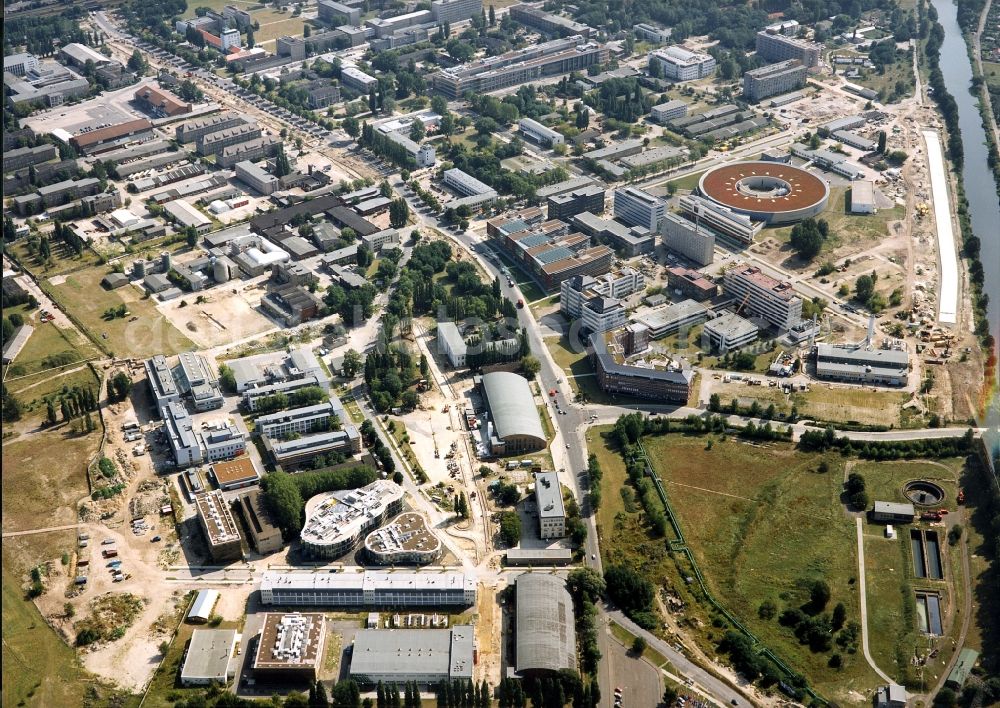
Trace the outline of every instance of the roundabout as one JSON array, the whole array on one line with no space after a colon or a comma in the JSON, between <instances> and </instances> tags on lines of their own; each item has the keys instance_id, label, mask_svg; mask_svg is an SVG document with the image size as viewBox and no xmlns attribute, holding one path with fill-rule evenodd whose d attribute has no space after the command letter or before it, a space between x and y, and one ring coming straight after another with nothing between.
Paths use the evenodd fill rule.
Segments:
<instances>
[{"instance_id":1,"label":"roundabout","mask_svg":"<svg viewBox=\"0 0 1000 708\"><path fill-rule=\"evenodd\" d=\"M825 181L802 168L775 162L750 161L733 163L717 167L706 172L699 181L699 192L707 198L736 212L771 225L791 224L819 214L826 208L829 197L829 187Z\"/></svg>"}]
</instances>

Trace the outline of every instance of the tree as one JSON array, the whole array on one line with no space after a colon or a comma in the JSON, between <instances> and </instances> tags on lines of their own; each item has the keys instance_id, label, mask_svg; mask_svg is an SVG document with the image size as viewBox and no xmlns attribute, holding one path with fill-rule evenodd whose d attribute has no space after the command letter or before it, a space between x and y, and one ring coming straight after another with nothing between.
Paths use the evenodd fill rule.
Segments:
<instances>
[{"instance_id":1,"label":"tree","mask_svg":"<svg viewBox=\"0 0 1000 708\"><path fill-rule=\"evenodd\" d=\"M641 625L646 618L642 617L642 613L648 613L652 605L654 597L654 588L651 582L638 573L634 568L623 565L612 565L606 571L604 577L609 599L635 621Z\"/></svg>"},{"instance_id":2,"label":"tree","mask_svg":"<svg viewBox=\"0 0 1000 708\"><path fill-rule=\"evenodd\" d=\"M520 367L526 378L533 378L540 370L540 363L537 358L531 355L526 355L520 361Z\"/></svg>"},{"instance_id":3,"label":"tree","mask_svg":"<svg viewBox=\"0 0 1000 708\"><path fill-rule=\"evenodd\" d=\"M887 135L885 131L879 131L878 137L877 154L884 154L886 150L887 140Z\"/></svg>"},{"instance_id":4,"label":"tree","mask_svg":"<svg viewBox=\"0 0 1000 708\"><path fill-rule=\"evenodd\" d=\"M411 126L409 133L409 138L417 143L421 143L426 135L426 131L423 122L420 120L415 120Z\"/></svg>"},{"instance_id":5,"label":"tree","mask_svg":"<svg viewBox=\"0 0 1000 708\"><path fill-rule=\"evenodd\" d=\"M521 523L519 515L513 511L506 511L501 513L500 522L500 537L504 544L509 547L514 547L519 543L521 536Z\"/></svg>"},{"instance_id":6,"label":"tree","mask_svg":"<svg viewBox=\"0 0 1000 708\"><path fill-rule=\"evenodd\" d=\"M810 591L810 604L812 609L816 612L822 611L826 606L830 599L831 595L830 587L825 580L820 579L813 582Z\"/></svg>"},{"instance_id":7,"label":"tree","mask_svg":"<svg viewBox=\"0 0 1000 708\"><path fill-rule=\"evenodd\" d=\"M605 581L594 569L587 567L582 567L571 570L567 577L567 589L574 598L580 601L585 600L593 602L603 595L606 589Z\"/></svg>"},{"instance_id":8,"label":"tree","mask_svg":"<svg viewBox=\"0 0 1000 708\"><path fill-rule=\"evenodd\" d=\"M255 45L255 38L254 31L253 27L248 27L246 34L246 43L248 49L253 49ZM305 26L308 27L308 25Z\"/></svg>"},{"instance_id":9,"label":"tree","mask_svg":"<svg viewBox=\"0 0 1000 708\"><path fill-rule=\"evenodd\" d=\"M802 260L810 261L818 255L822 247L824 237L815 219L808 218L793 227L790 237L790 244Z\"/></svg>"},{"instance_id":10,"label":"tree","mask_svg":"<svg viewBox=\"0 0 1000 708\"><path fill-rule=\"evenodd\" d=\"M131 390L133 382L129 375L123 371L119 371L112 376L108 381L108 398L109 402L117 402L125 400L128 396Z\"/></svg>"},{"instance_id":11,"label":"tree","mask_svg":"<svg viewBox=\"0 0 1000 708\"><path fill-rule=\"evenodd\" d=\"M350 378L354 378L361 369L362 365L361 355L355 349L349 349L345 352L342 364L342 372L345 377Z\"/></svg>"},{"instance_id":12,"label":"tree","mask_svg":"<svg viewBox=\"0 0 1000 708\"><path fill-rule=\"evenodd\" d=\"M645 639L640 636L636 636L632 643L631 648L631 652L635 655L641 657L647 647L647 643Z\"/></svg>"},{"instance_id":13,"label":"tree","mask_svg":"<svg viewBox=\"0 0 1000 708\"><path fill-rule=\"evenodd\" d=\"M409 215L409 206L404 198L400 197L391 201L389 210L390 218L390 225L394 228L400 228L406 225Z\"/></svg>"},{"instance_id":14,"label":"tree","mask_svg":"<svg viewBox=\"0 0 1000 708\"><path fill-rule=\"evenodd\" d=\"M847 617L847 613L845 605L840 601L835 607L832 614L832 627L834 631L838 631L843 627Z\"/></svg>"},{"instance_id":15,"label":"tree","mask_svg":"<svg viewBox=\"0 0 1000 708\"><path fill-rule=\"evenodd\" d=\"M874 293L875 283L874 279L869 275L862 275L857 278L855 285L855 296L858 301L867 303Z\"/></svg>"},{"instance_id":16,"label":"tree","mask_svg":"<svg viewBox=\"0 0 1000 708\"><path fill-rule=\"evenodd\" d=\"M305 23L303 29L303 38L307 38L311 36L311 25L307 23Z\"/></svg>"},{"instance_id":17,"label":"tree","mask_svg":"<svg viewBox=\"0 0 1000 708\"><path fill-rule=\"evenodd\" d=\"M758 609L758 615L761 619L770 620L776 616L777 612L777 605L771 600L765 600Z\"/></svg>"},{"instance_id":18,"label":"tree","mask_svg":"<svg viewBox=\"0 0 1000 708\"><path fill-rule=\"evenodd\" d=\"M360 134L360 125L358 120L352 116L348 116L342 121L341 126L350 137L356 139Z\"/></svg>"},{"instance_id":19,"label":"tree","mask_svg":"<svg viewBox=\"0 0 1000 708\"><path fill-rule=\"evenodd\" d=\"M292 173L290 162L285 153L283 144L279 144L275 158L275 176L280 178Z\"/></svg>"},{"instance_id":20,"label":"tree","mask_svg":"<svg viewBox=\"0 0 1000 708\"><path fill-rule=\"evenodd\" d=\"M494 6L490 4L488 13L489 25L493 28L496 24L496 14Z\"/></svg>"},{"instance_id":21,"label":"tree","mask_svg":"<svg viewBox=\"0 0 1000 708\"><path fill-rule=\"evenodd\" d=\"M128 61L127 65L128 69L134 73L141 75L145 73L148 67L147 63L142 54L137 48L133 52Z\"/></svg>"}]
</instances>

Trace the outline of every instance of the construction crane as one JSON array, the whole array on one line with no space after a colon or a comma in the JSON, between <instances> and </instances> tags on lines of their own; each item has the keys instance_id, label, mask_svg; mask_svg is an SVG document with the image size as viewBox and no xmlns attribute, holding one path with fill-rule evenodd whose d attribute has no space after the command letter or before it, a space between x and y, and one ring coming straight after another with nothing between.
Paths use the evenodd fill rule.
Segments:
<instances>
[{"instance_id":1,"label":"construction crane","mask_svg":"<svg viewBox=\"0 0 1000 708\"><path fill-rule=\"evenodd\" d=\"M735 314L738 316L747 303L750 297L749 291L744 297L740 304L735 311Z\"/></svg>"}]
</instances>

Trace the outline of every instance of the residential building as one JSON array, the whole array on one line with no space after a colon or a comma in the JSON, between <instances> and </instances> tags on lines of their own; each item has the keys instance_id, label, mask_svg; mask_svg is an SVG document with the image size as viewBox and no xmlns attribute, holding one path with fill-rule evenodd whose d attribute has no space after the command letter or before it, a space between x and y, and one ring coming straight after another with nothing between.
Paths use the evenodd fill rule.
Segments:
<instances>
[{"instance_id":1,"label":"residential building","mask_svg":"<svg viewBox=\"0 0 1000 708\"><path fill-rule=\"evenodd\" d=\"M644 326L625 328L617 333L612 332L591 334L588 343L588 353L594 365L597 382L603 391L615 394L619 393L647 399L686 403L690 396L695 373L690 369L672 368L655 368L647 364L640 366L628 363L625 353L629 351L640 351L643 345L635 344L639 340L646 341L647 334ZM628 338L634 342L625 343Z\"/></svg>"},{"instance_id":2,"label":"residential building","mask_svg":"<svg viewBox=\"0 0 1000 708\"><path fill-rule=\"evenodd\" d=\"M361 22L361 11L360 7L352 7L333 0L318 0L317 5L319 20L335 27L342 25L360 26Z\"/></svg>"},{"instance_id":3,"label":"residential building","mask_svg":"<svg viewBox=\"0 0 1000 708\"><path fill-rule=\"evenodd\" d=\"M439 25L447 22L452 24L466 20L481 14L483 9L483 0L432 0L431 7L433 22Z\"/></svg>"},{"instance_id":4,"label":"residential building","mask_svg":"<svg viewBox=\"0 0 1000 708\"><path fill-rule=\"evenodd\" d=\"M175 130L175 136L177 141L183 144L197 141L205 135L235 127L250 122L247 118L233 111L227 111L213 115L192 120L178 126Z\"/></svg>"},{"instance_id":5,"label":"residential building","mask_svg":"<svg viewBox=\"0 0 1000 708\"><path fill-rule=\"evenodd\" d=\"M575 189L548 197L546 201L548 219L557 219L561 221L568 221L571 217L584 212L589 212L593 214L603 214L606 193L604 187L597 184L590 184Z\"/></svg>"},{"instance_id":6,"label":"residential building","mask_svg":"<svg viewBox=\"0 0 1000 708\"><path fill-rule=\"evenodd\" d=\"M767 62L780 62L788 60L798 60L808 69L814 69L819 67L820 58L824 49L823 45L797 38L769 28L766 28L756 34L756 53Z\"/></svg>"},{"instance_id":7,"label":"residential building","mask_svg":"<svg viewBox=\"0 0 1000 708\"><path fill-rule=\"evenodd\" d=\"M690 299L676 303L672 303L652 308L634 316L631 321L645 326L648 330L650 338L654 340L669 336L683 329L689 329L706 320L708 316L708 310L703 305Z\"/></svg>"},{"instance_id":8,"label":"residential building","mask_svg":"<svg viewBox=\"0 0 1000 708\"><path fill-rule=\"evenodd\" d=\"M271 194L280 188L280 180L265 169L249 161L245 160L235 164L235 176L259 193L266 196Z\"/></svg>"},{"instance_id":9,"label":"residential building","mask_svg":"<svg viewBox=\"0 0 1000 708\"><path fill-rule=\"evenodd\" d=\"M174 222L178 224L183 228L194 228L198 234L204 234L211 230L212 221L200 211L195 208L188 202L182 199L176 199L166 202L163 206L166 213L171 217Z\"/></svg>"},{"instance_id":10,"label":"residential building","mask_svg":"<svg viewBox=\"0 0 1000 708\"><path fill-rule=\"evenodd\" d=\"M780 330L787 330L801 321L802 299L795 292L791 283L777 280L763 273L760 268L743 263L738 263L724 273L723 287L726 293L740 303L738 310L764 319Z\"/></svg>"},{"instance_id":11,"label":"residential building","mask_svg":"<svg viewBox=\"0 0 1000 708\"><path fill-rule=\"evenodd\" d=\"M714 261L715 243L716 237L715 232L698 221L692 221L672 212L665 212L660 227L663 243L666 248L687 258L700 266L710 265Z\"/></svg>"},{"instance_id":12,"label":"residential building","mask_svg":"<svg viewBox=\"0 0 1000 708\"><path fill-rule=\"evenodd\" d=\"M369 533L364 542L367 560L380 565L412 564L425 565L438 560L441 556L443 547L441 541L429 527L427 521L421 514L414 512L406 512L394 518L390 523Z\"/></svg>"},{"instance_id":13,"label":"residential building","mask_svg":"<svg viewBox=\"0 0 1000 708\"><path fill-rule=\"evenodd\" d=\"M204 134L195 140L197 155L218 155L225 147L261 138L262 133L260 126L255 122L244 122L233 127Z\"/></svg>"},{"instance_id":14,"label":"residential building","mask_svg":"<svg viewBox=\"0 0 1000 708\"><path fill-rule=\"evenodd\" d=\"M472 680L476 652L475 647L474 628L470 625L456 625L448 629L361 629L355 635L350 671L351 679L366 687L385 684L394 685L413 682L423 689L433 688L443 681L468 681Z\"/></svg>"},{"instance_id":15,"label":"residential building","mask_svg":"<svg viewBox=\"0 0 1000 708\"><path fill-rule=\"evenodd\" d=\"M266 135L260 138L224 147L221 152L216 154L216 163L219 167L228 169L240 162L247 161L252 162L267 157L272 157L276 154L281 141L276 136Z\"/></svg>"},{"instance_id":16,"label":"residential building","mask_svg":"<svg viewBox=\"0 0 1000 708\"><path fill-rule=\"evenodd\" d=\"M475 576L461 571L370 571L329 573L324 572L285 572L265 571L261 580L260 595L262 605L294 605L348 607L388 607L395 608L416 607L473 606L477 596L477 582Z\"/></svg>"},{"instance_id":17,"label":"residential building","mask_svg":"<svg viewBox=\"0 0 1000 708\"><path fill-rule=\"evenodd\" d=\"M566 515L561 486L556 472L536 472L534 476L534 488L539 524L540 538L543 540L566 537Z\"/></svg>"},{"instance_id":18,"label":"residential building","mask_svg":"<svg viewBox=\"0 0 1000 708\"><path fill-rule=\"evenodd\" d=\"M759 333L759 328L751 322L733 313L724 313L719 316L706 322L702 331L702 348L722 354L739 349L755 341Z\"/></svg>"},{"instance_id":19,"label":"residential building","mask_svg":"<svg viewBox=\"0 0 1000 708\"><path fill-rule=\"evenodd\" d=\"M255 676L267 680L299 680L313 682L319 677L320 665L324 658L327 623L324 613L265 613L262 627L252 665Z\"/></svg>"},{"instance_id":20,"label":"residential building","mask_svg":"<svg viewBox=\"0 0 1000 708\"><path fill-rule=\"evenodd\" d=\"M322 305L321 301L307 289L299 285L285 284L271 290L261 298L261 305L263 309L290 328L307 321L313 319L317 316Z\"/></svg>"},{"instance_id":21,"label":"residential building","mask_svg":"<svg viewBox=\"0 0 1000 708\"><path fill-rule=\"evenodd\" d=\"M687 218L709 227L719 233L745 243L752 243L754 238L763 228L765 222L752 220L749 216L737 213L723 206L703 197L692 195L686 195L680 198L679 203L683 215Z\"/></svg>"},{"instance_id":22,"label":"residential building","mask_svg":"<svg viewBox=\"0 0 1000 708\"><path fill-rule=\"evenodd\" d=\"M360 238L363 245L376 254L386 246L398 246L401 242L401 238L398 230L393 228L388 228L372 234L365 235Z\"/></svg>"},{"instance_id":23,"label":"residential building","mask_svg":"<svg viewBox=\"0 0 1000 708\"><path fill-rule=\"evenodd\" d=\"M498 456L507 456L536 451L546 447L547 441L528 381L519 375L510 372L496 371L475 378L488 411L488 419L484 436L488 441L491 454Z\"/></svg>"},{"instance_id":24,"label":"residential building","mask_svg":"<svg viewBox=\"0 0 1000 708\"><path fill-rule=\"evenodd\" d=\"M871 385L903 386L907 384L910 364L908 354L905 350L885 349L876 349L862 346L838 345L818 343L815 348L816 364L816 374L818 378L858 384Z\"/></svg>"},{"instance_id":25,"label":"residential building","mask_svg":"<svg viewBox=\"0 0 1000 708\"><path fill-rule=\"evenodd\" d=\"M248 456L243 456L235 459L215 462L210 467L212 476L221 490L228 491L256 485L260 480L260 475L252 458Z\"/></svg>"},{"instance_id":26,"label":"residential building","mask_svg":"<svg viewBox=\"0 0 1000 708\"><path fill-rule=\"evenodd\" d=\"M668 288L688 298L701 302L713 298L717 293L717 285L697 271L679 267L669 267L666 274Z\"/></svg>"},{"instance_id":27,"label":"residential building","mask_svg":"<svg viewBox=\"0 0 1000 708\"><path fill-rule=\"evenodd\" d=\"M801 88L805 85L808 69L799 59L790 59L748 71L743 76L743 98L750 102L757 102L769 97L794 91Z\"/></svg>"},{"instance_id":28,"label":"residential building","mask_svg":"<svg viewBox=\"0 0 1000 708\"><path fill-rule=\"evenodd\" d=\"M200 526L205 537L212 560L217 563L234 561L242 559L241 538L236 521L222 492L218 490L194 496Z\"/></svg>"},{"instance_id":29,"label":"residential building","mask_svg":"<svg viewBox=\"0 0 1000 708\"><path fill-rule=\"evenodd\" d=\"M563 135L530 118L522 118L519 122L520 132L531 141L550 148L565 143L565 139Z\"/></svg>"},{"instance_id":30,"label":"residential building","mask_svg":"<svg viewBox=\"0 0 1000 708\"><path fill-rule=\"evenodd\" d=\"M880 501L875 501L871 513L871 519L874 521L882 521L896 523L912 523L915 516L915 510L913 504L909 503L900 503Z\"/></svg>"},{"instance_id":31,"label":"residential building","mask_svg":"<svg viewBox=\"0 0 1000 708\"><path fill-rule=\"evenodd\" d=\"M675 45L670 47L660 48L652 51L649 56L650 63L658 63L663 77L676 81L687 81L713 76L717 64L715 58L706 53L693 52Z\"/></svg>"},{"instance_id":32,"label":"residential building","mask_svg":"<svg viewBox=\"0 0 1000 708\"><path fill-rule=\"evenodd\" d=\"M282 531L275 525L269 511L264 504L262 492L259 488L254 488L239 497L237 507L243 519L250 536L249 541L256 552L263 555L279 551L283 546Z\"/></svg>"},{"instance_id":33,"label":"residential building","mask_svg":"<svg viewBox=\"0 0 1000 708\"><path fill-rule=\"evenodd\" d=\"M590 26L575 21L543 10L539 7L523 3L519 3L507 8L511 19L521 24L550 35L564 37L575 35L587 38L593 30Z\"/></svg>"},{"instance_id":34,"label":"residential building","mask_svg":"<svg viewBox=\"0 0 1000 708\"><path fill-rule=\"evenodd\" d=\"M629 258L648 253L652 253L655 248L655 237L643 226L627 226L616 220L601 218L587 211L570 218L569 222L572 227L581 233L591 237L602 243L609 243L619 253L624 257Z\"/></svg>"},{"instance_id":35,"label":"residential building","mask_svg":"<svg viewBox=\"0 0 1000 708\"><path fill-rule=\"evenodd\" d=\"M236 649L241 638L235 629L194 629L186 650L180 676L181 686L202 686L214 684L227 687L235 676L239 659Z\"/></svg>"},{"instance_id":36,"label":"residential building","mask_svg":"<svg viewBox=\"0 0 1000 708\"><path fill-rule=\"evenodd\" d=\"M40 164L56 158L58 154L55 145L45 143L32 147L25 147L3 152L3 172L6 173L15 170Z\"/></svg>"},{"instance_id":37,"label":"residential building","mask_svg":"<svg viewBox=\"0 0 1000 708\"><path fill-rule=\"evenodd\" d=\"M300 537L303 549L311 558L336 559L354 549L369 531L381 525L384 521L400 512L404 491L402 487L389 480L378 480L358 489L323 493L310 499L306 506L306 518Z\"/></svg>"},{"instance_id":38,"label":"residential building","mask_svg":"<svg viewBox=\"0 0 1000 708\"><path fill-rule=\"evenodd\" d=\"M179 402L181 398L181 393L164 356L159 354L143 362L147 379L153 398L154 408L158 413L169 403Z\"/></svg>"},{"instance_id":39,"label":"residential building","mask_svg":"<svg viewBox=\"0 0 1000 708\"><path fill-rule=\"evenodd\" d=\"M650 115L653 121L662 124L686 116L688 109L688 104L682 100L676 99L652 107L650 111Z\"/></svg>"},{"instance_id":40,"label":"residential building","mask_svg":"<svg viewBox=\"0 0 1000 708\"><path fill-rule=\"evenodd\" d=\"M192 105L166 91L147 85L136 91L134 95L134 100L142 109L159 118L183 115L192 111Z\"/></svg>"},{"instance_id":41,"label":"residential building","mask_svg":"<svg viewBox=\"0 0 1000 708\"><path fill-rule=\"evenodd\" d=\"M148 119L136 119L79 134L70 138L70 143L80 154L91 155L112 150L130 143L148 140L153 137L152 124Z\"/></svg>"},{"instance_id":42,"label":"residential building","mask_svg":"<svg viewBox=\"0 0 1000 708\"><path fill-rule=\"evenodd\" d=\"M558 672L575 669L577 665L576 626L572 599L562 578L545 573L523 573L516 578L516 673L521 676L542 675L552 675Z\"/></svg>"},{"instance_id":43,"label":"residential building","mask_svg":"<svg viewBox=\"0 0 1000 708\"><path fill-rule=\"evenodd\" d=\"M577 34L563 39L558 39L442 70L432 76L433 89L450 98L460 98L468 92L482 94L575 71L585 71L589 66L607 63L609 56L608 46L586 41L582 35Z\"/></svg>"},{"instance_id":44,"label":"residential building","mask_svg":"<svg viewBox=\"0 0 1000 708\"><path fill-rule=\"evenodd\" d=\"M635 187L617 188L614 193L614 210L616 218L632 226L641 226L654 233L658 228L659 222L663 217L666 207L665 202Z\"/></svg>"}]
</instances>

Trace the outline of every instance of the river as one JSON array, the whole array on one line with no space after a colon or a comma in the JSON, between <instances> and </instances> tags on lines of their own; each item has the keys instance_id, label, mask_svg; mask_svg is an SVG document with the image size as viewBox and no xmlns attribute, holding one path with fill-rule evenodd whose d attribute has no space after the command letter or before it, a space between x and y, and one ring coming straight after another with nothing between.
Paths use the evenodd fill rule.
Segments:
<instances>
[{"instance_id":1,"label":"river","mask_svg":"<svg viewBox=\"0 0 1000 708\"><path fill-rule=\"evenodd\" d=\"M984 292L989 296L988 315L991 333L1000 344L1000 200L997 196L993 175L987 163L986 137L978 107L978 93L975 97L970 91L973 75L968 50L957 19L957 7L952 0L931 0L945 33L940 53L940 65L945 84L957 103L960 129L964 147L963 181L973 231L981 241L981 258L985 273ZM994 417L999 414L994 407Z\"/></svg>"}]
</instances>

